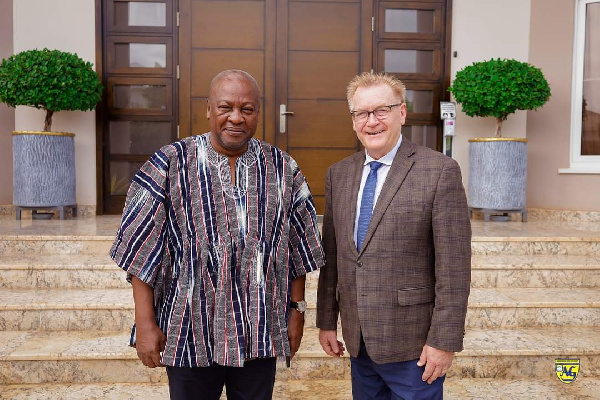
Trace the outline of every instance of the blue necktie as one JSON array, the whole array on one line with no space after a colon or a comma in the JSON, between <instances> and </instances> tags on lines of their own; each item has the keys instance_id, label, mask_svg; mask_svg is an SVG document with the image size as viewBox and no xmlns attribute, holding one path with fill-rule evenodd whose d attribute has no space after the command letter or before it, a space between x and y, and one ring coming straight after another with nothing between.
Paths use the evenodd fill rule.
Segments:
<instances>
[{"instance_id":1,"label":"blue necktie","mask_svg":"<svg viewBox=\"0 0 600 400\"><path fill-rule=\"evenodd\" d=\"M371 170L370 171L363 189L359 218L357 228L357 250L360 252L371 218L372 214L376 188L377 184L377 171L383 164L372 160L369 164Z\"/></svg>"}]
</instances>

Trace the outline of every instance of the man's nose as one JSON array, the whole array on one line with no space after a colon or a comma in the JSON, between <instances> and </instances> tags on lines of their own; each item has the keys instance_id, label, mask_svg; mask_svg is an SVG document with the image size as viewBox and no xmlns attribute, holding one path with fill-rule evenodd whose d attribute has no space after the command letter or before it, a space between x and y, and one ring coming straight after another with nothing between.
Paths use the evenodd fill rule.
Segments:
<instances>
[{"instance_id":1,"label":"man's nose","mask_svg":"<svg viewBox=\"0 0 600 400\"><path fill-rule=\"evenodd\" d=\"M375 116L374 112L370 113L369 112L367 119L367 124L370 125L376 125L379 123L379 119Z\"/></svg>"},{"instance_id":2,"label":"man's nose","mask_svg":"<svg viewBox=\"0 0 600 400\"><path fill-rule=\"evenodd\" d=\"M238 124L243 122L243 116L241 110L237 108L233 108L230 114L229 115L229 120L234 123L236 123Z\"/></svg>"}]
</instances>

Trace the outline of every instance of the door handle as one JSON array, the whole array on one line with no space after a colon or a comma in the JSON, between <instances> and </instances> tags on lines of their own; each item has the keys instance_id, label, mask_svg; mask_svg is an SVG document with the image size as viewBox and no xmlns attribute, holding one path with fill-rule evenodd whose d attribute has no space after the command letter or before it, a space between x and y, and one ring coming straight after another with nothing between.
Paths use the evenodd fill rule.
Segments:
<instances>
[{"instance_id":1,"label":"door handle","mask_svg":"<svg viewBox=\"0 0 600 400\"><path fill-rule=\"evenodd\" d=\"M293 116L295 112L289 111L287 111L286 104L280 104L280 123L279 132L281 133L285 133L286 131L286 120L288 115Z\"/></svg>"}]
</instances>

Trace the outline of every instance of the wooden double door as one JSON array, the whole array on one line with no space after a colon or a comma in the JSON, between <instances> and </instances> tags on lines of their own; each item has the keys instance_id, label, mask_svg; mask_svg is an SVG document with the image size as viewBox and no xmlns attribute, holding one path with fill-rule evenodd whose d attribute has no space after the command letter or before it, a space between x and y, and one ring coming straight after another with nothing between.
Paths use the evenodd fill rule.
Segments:
<instances>
[{"instance_id":1,"label":"wooden double door","mask_svg":"<svg viewBox=\"0 0 600 400\"><path fill-rule=\"evenodd\" d=\"M299 164L307 178L319 210L324 208L324 179L326 168L332 163L358 150L359 144L353 131L345 94L345 86L360 70L371 68L369 62L360 58L368 53L363 47L371 45L370 12L366 20L369 29L365 41L360 32L366 22L360 1L323 2L288 0L248 1L244 0L219 1L181 0L179 37L180 67L179 103L180 115L180 134L184 136L209 131L205 113L209 86L212 77L221 70L232 68L243 69L255 77L261 89L262 113L257 136L289 152Z\"/></svg>"},{"instance_id":2,"label":"wooden double door","mask_svg":"<svg viewBox=\"0 0 600 400\"><path fill-rule=\"evenodd\" d=\"M347 84L358 72L371 70L392 72L407 82L409 117L404 132L409 139L435 148L439 146L440 126L435 102L446 97L443 93L447 84L445 74L447 0L413 2L368 0L178 0L147 0L152 3L165 3L166 9L173 8L173 28L171 40L177 44L172 51L173 62L172 75L173 83L165 86L172 104L165 108L178 123L172 127L172 139L207 132L206 103L210 81L215 74L229 68L243 69L254 76L261 89L261 118L256 136L284 149L297 161L308 180L319 214L324 210L325 173L328 166L359 150L360 145L353 130L345 93ZM117 213L125 194L106 191L108 180L115 181L110 165L115 157L122 163L127 161L127 155L104 152L104 211ZM133 174L143 155L137 154L126 174ZM110 103L106 118L111 119ZM104 140L111 140L105 129ZM109 0L122 3L130 0Z\"/></svg>"}]
</instances>

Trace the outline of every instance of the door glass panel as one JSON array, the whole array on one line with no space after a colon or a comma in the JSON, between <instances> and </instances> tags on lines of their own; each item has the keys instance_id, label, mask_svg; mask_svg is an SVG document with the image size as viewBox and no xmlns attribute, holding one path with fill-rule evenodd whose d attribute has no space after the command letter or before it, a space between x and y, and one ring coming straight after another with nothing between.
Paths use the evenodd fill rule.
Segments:
<instances>
[{"instance_id":1,"label":"door glass panel","mask_svg":"<svg viewBox=\"0 0 600 400\"><path fill-rule=\"evenodd\" d=\"M406 90L406 96L407 112L418 113L433 113L433 92L429 90Z\"/></svg>"},{"instance_id":2,"label":"door glass panel","mask_svg":"<svg viewBox=\"0 0 600 400\"><path fill-rule=\"evenodd\" d=\"M430 10L389 9L385 9L385 32L406 33L434 33L434 11Z\"/></svg>"},{"instance_id":3,"label":"door glass panel","mask_svg":"<svg viewBox=\"0 0 600 400\"><path fill-rule=\"evenodd\" d=\"M152 121L111 121L109 125L110 135L110 152L114 154L132 154L137 155L152 154L165 145L169 144L173 141L171 123L163 121L158 122Z\"/></svg>"},{"instance_id":4,"label":"door glass panel","mask_svg":"<svg viewBox=\"0 0 600 400\"><path fill-rule=\"evenodd\" d=\"M600 47L598 44L598 38L600 38L600 3L591 3L586 5L586 28L583 81L583 97L582 130L581 155L588 156L600 156Z\"/></svg>"},{"instance_id":5,"label":"door glass panel","mask_svg":"<svg viewBox=\"0 0 600 400\"><path fill-rule=\"evenodd\" d=\"M110 161L110 195L126 195L131 182L132 177L134 176L144 163L139 162L119 161Z\"/></svg>"},{"instance_id":6,"label":"door glass panel","mask_svg":"<svg viewBox=\"0 0 600 400\"><path fill-rule=\"evenodd\" d=\"M434 125L414 125L412 126L406 125L402 127L402 134L409 140L414 143L428 147L432 149L436 149L436 141L437 127Z\"/></svg>"},{"instance_id":7,"label":"door glass panel","mask_svg":"<svg viewBox=\"0 0 600 400\"><path fill-rule=\"evenodd\" d=\"M158 85L115 85L114 92L114 107L118 109L128 108L133 109L154 109L165 110L167 109L166 86Z\"/></svg>"},{"instance_id":8,"label":"door glass panel","mask_svg":"<svg viewBox=\"0 0 600 400\"><path fill-rule=\"evenodd\" d=\"M121 68L166 68L167 45L163 44L129 43L119 43L115 45L115 51L116 67Z\"/></svg>"},{"instance_id":9,"label":"door glass panel","mask_svg":"<svg viewBox=\"0 0 600 400\"><path fill-rule=\"evenodd\" d=\"M117 21L118 25L133 26L158 27L166 27L166 3L146 2L115 2L115 21Z\"/></svg>"},{"instance_id":10,"label":"door glass panel","mask_svg":"<svg viewBox=\"0 0 600 400\"><path fill-rule=\"evenodd\" d=\"M396 73L433 73L433 51L427 50L408 50L386 49L384 55L385 60L384 63L385 72Z\"/></svg>"}]
</instances>

